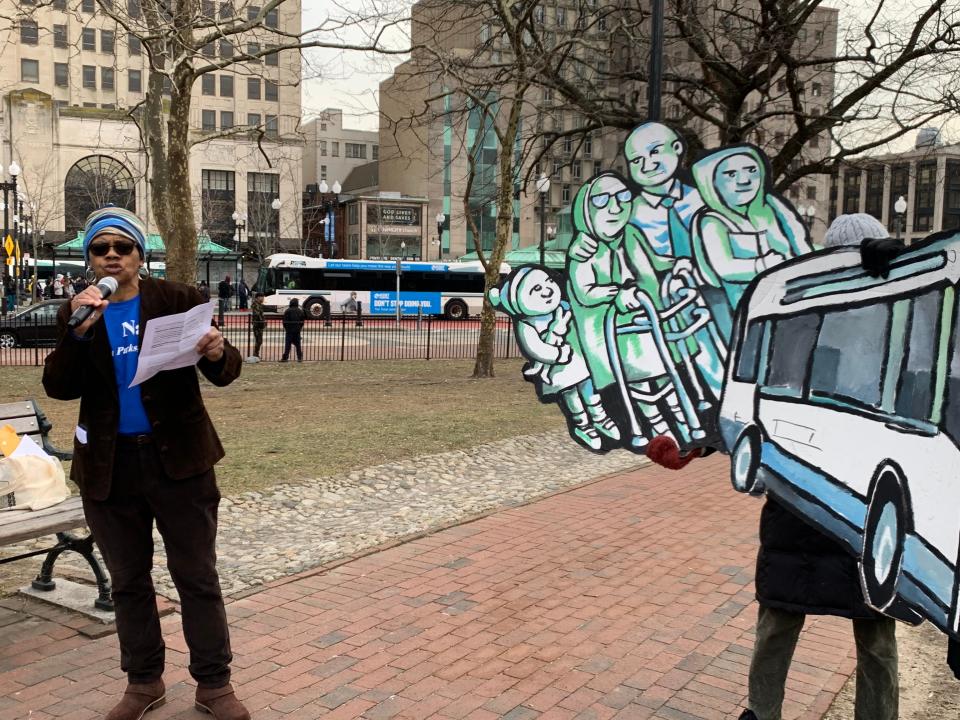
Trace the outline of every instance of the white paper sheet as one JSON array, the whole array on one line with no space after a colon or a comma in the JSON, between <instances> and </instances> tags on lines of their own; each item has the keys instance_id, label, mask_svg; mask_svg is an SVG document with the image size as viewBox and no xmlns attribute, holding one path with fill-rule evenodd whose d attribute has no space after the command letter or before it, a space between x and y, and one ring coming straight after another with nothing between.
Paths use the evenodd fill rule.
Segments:
<instances>
[{"instance_id":1,"label":"white paper sheet","mask_svg":"<svg viewBox=\"0 0 960 720\"><path fill-rule=\"evenodd\" d=\"M213 306L210 302L195 306L185 313L153 318L147 322L139 352L137 372L129 387L137 386L160 371L180 368L195 364L202 357L194 350L197 343L210 327L212 319Z\"/></svg>"}]
</instances>

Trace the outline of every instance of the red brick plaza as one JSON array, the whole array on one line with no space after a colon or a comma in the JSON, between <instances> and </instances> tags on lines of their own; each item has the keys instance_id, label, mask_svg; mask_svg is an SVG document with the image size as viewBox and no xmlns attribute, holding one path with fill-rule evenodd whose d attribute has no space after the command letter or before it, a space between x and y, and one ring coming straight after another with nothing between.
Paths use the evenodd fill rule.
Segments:
<instances>
[{"instance_id":1,"label":"red brick plaza","mask_svg":"<svg viewBox=\"0 0 960 720\"><path fill-rule=\"evenodd\" d=\"M752 582L760 502L733 492L727 478L727 458L696 462L680 473L650 467L600 480L523 506L506 510L335 566L293 576L230 603L236 686L257 720L335 718L563 719L649 718L721 720L736 717L744 702L755 615ZM66 615L53 620L21 619L0 628L0 718L83 720L102 716L123 690L115 635L92 639L76 633ZM819 719L854 668L854 649L848 621L820 617L808 622L793 668L785 717ZM164 617L168 648L168 703L147 719L204 717L192 708L193 691L177 613Z\"/></svg>"}]
</instances>

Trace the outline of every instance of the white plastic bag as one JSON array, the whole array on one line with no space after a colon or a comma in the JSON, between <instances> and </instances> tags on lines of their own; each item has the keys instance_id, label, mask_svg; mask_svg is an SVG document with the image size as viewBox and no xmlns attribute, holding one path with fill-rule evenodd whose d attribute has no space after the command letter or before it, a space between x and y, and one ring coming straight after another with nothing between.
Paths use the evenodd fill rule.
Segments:
<instances>
[{"instance_id":1,"label":"white plastic bag","mask_svg":"<svg viewBox=\"0 0 960 720\"><path fill-rule=\"evenodd\" d=\"M41 510L66 500L70 494L65 481L65 474L59 459L52 457L41 457L34 455L20 455L0 459L0 510Z\"/></svg>"}]
</instances>

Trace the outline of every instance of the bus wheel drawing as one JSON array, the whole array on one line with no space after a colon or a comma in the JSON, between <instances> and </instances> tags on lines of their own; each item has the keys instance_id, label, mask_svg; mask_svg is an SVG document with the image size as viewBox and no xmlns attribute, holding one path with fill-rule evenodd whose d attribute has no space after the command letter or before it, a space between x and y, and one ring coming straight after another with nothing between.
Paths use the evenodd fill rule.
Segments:
<instances>
[{"instance_id":1,"label":"bus wheel drawing","mask_svg":"<svg viewBox=\"0 0 960 720\"><path fill-rule=\"evenodd\" d=\"M743 431L734 448L731 460L731 481L734 488L739 492L759 495L763 493L765 488L758 477L760 467L762 438L759 429L752 425Z\"/></svg>"},{"instance_id":2,"label":"bus wheel drawing","mask_svg":"<svg viewBox=\"0 0 960 720\"><path fill-rule=\"evenodd\" d=\"M884 610L894 601L903 558L907 504L901 472L893 463L884 463L877 471L871 489L865 524L863 546L860 564L861 579L865 598L868 604L879 610Z\"/></svg>"},{"instance_id":3,"label":"bus wheel drawing","mask_svg":"<svg viewBox=\"0 0 960 720\"><path fill-rule=\"evenodd\" d=\"M326 302L322 299L310 299L303 306L303 310L307 317L313 319L322 319L325 315L325 308Z\"/></svg>"},{"instance_id":4,"label":"bus wheel drawing","mask_svg":"<svg viewBox=\"0 0 960 720\"><path fill-rule=\"evenodd\" d=\"M444 313L447 320L461 320L467 318L468 314L468 310L466 304L458 300L452 300L445 305Z\"/></svg>"}]
</instances>

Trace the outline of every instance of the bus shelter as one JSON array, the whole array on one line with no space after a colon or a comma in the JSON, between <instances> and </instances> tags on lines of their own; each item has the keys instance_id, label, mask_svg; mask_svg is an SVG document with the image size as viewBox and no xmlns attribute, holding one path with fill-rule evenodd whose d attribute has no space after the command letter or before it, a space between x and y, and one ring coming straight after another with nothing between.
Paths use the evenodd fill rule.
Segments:
<instances>
[{"instance_id":1,"label":"bus shelter","mask_svg":"<svg viewBox=\"0 0 960 720\"><path fill-rule=\"evenodd\" d=\"M209 286L211 279L211 263L214 264L216 278L227 272L231 272L242 260L242 254L214 242L204 233L198 236L197 254L198 274L201 262L205 264L205 276ZM160 234L148 234L145 260L147 269L152 275L163 276L165 271L166 248ZM83 247L84 235L81 230L74 239L50 248L54 265L54 274L56 274L56 260L58 256L67 259L83 258Z\"/></svg>"}]
</instances>

